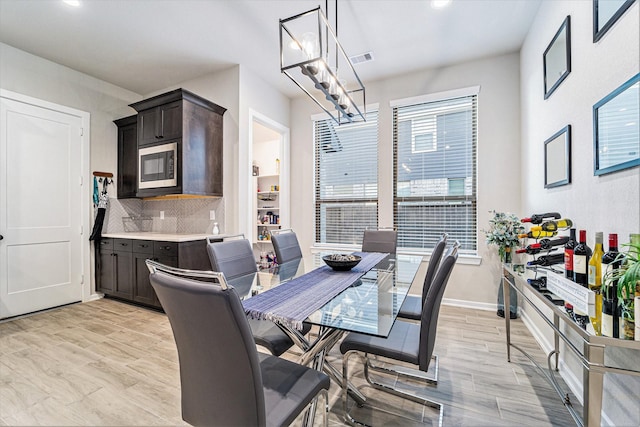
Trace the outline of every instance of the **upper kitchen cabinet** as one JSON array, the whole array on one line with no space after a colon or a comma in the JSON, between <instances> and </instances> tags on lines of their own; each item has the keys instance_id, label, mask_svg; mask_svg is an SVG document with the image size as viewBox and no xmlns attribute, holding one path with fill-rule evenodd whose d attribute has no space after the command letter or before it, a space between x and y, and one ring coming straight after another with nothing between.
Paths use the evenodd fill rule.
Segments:
<instances>
[{"instance_id":1,"label":"upper kitchen cabinet","mask_svg":"<svg viewBox=\"0 0 640 427\"><path fill-rule=\"evenodd\" d=\"M137 111L137 140L138 152L136 156L138 178L137 197L150 197L168 195L212 196L222 197L223 188L223 115L226 109L184 89L178 89L129 105Z\"/></svg>"},{"instance_id":2,"label":"upper kitchen cabinet","mask_svg":"<svg viewBox=\"0 0 640 427\"><path fill-rule=\"evenodd\" d=\"M116 183L117 185L117 199L135 198L137 190L137 160L138 156L137 139L137 115L132 116L113 121L118 126L118 134L117 138L118 144L118 167Z\"/></svg>"},{"instance_id":3,"label":"upper kitchen cabinet","mask_svg":"<svg viewBox=\"0 0 640 427\"><path fill-rule=\"evenodd\" d=\"M182 126L183 122L182 105L182 101L175 101L142 111L138 114L138 146L144 146L183 137L182 136Z\"/></svg>"}]
</instances>

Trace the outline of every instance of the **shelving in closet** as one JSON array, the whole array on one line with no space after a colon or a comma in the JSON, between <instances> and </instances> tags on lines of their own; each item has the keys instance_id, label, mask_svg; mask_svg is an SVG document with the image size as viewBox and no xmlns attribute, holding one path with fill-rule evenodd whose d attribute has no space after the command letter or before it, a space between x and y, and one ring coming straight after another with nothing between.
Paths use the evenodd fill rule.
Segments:
<instances>
[{"instance_id":1,"label":"shelving in closet","mask_svg":"<svg viewBox=\"0 0 640 427\"><path fill-rule=\"evenodd\" d=\"M279 174L271 174L269 175L260 175L256 177L256 186L257 192L256 197L257 201L256 214L256 243L270 243L270 231L280 228L279 220L280 212L279 197L280 191L280 178Z\"/></svg>"}]
</instances>

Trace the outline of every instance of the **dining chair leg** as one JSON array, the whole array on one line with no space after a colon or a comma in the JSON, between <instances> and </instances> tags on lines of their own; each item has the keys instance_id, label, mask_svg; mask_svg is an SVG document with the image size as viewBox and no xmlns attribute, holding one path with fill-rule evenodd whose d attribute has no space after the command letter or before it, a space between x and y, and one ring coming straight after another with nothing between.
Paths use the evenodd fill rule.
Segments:
<instances>
[{"instance_id":1,"label":"dining chair leg","mask_svg":"<svg viewBox=\"0 0 640 427\"><path fill-rule=\"evenodd\" d=\"M309 420L313 424L315 416L311 416L311 413L315 414L318 404L320 398L322 397L324 403L323 418L323 426L328 427L329 401L329 397L328 390L322 389L316 397L308 406L302 418L302 425L308 425Z\"/></svg>"},{"instance_id":2,"label":"dining chair leg","mask_svg":"<svg viewBox=\"0 0 640 427\"><path fill-rule=\"evenodd\" d=\"M411 393L401 391L388 385L377 382L370 377L369 368L369 357L365 355L364 372L364 376L367 381L373 388L416 402L439 410L439 421L438 425L442 427L443 419L443 406L441 403L424 398ZM413 378L413 375L404 375L412 378Z\"/></svg>"},{"instance_id":3,"label":"dining chair leg","mask_svg":"<svg viewBox=\"0 0 640 427\"><path fill-rule=\"evenodd\" d=\"M433 360L434 372L433 376L430 376L425 372L408 367L396 365L385 367L376 365L371 361L379 361L379 360L368 357L367 362L370 370L390 374L396 374L413 379L422 380L431 385L437 385L438 381L439 363L437 355L432 355L431 359Z\"/></svg>"},{"instance_id":4,"label":"dining chair leg","mask_svg":"<svg viewBox=\"0 0 640 427\"><path fill-rule=\"evenodd\" d=\"M370 370L369 356L360 354L357 350L352 350L347 352L343 356L343 401L344 421L351 426L361 425L365 426L367 425L355 419L349 414L348 407L348 395L347 391L348 375L348 367L349 357L353 354L357 354L363 359L364 369L364 376L367 382L375 389L407 399L439 410L438 426L442 427L443 421L443 406L441 403L424 398L411 393L400 391L390 386L375 381L370 377L369 368ZM414 375L408 375L410 378Z\"/></svg>"},{"instance_id":5,"label":"dining chair leg","mask_svg":"<svg viewBox=\"0 0 640 427\"><path fill-rule=\"evenodd\" d=\"M348 408L349 388L348 373L348 369L349 357L353 354L360 354L356 351L347 351L343 356L343 360L342 367L343 365L342 385L342 396L343 406L344 420L348 425L355 426L367 426L367 425L354 419L349 413Z\"/></svg>"}]
</instances>

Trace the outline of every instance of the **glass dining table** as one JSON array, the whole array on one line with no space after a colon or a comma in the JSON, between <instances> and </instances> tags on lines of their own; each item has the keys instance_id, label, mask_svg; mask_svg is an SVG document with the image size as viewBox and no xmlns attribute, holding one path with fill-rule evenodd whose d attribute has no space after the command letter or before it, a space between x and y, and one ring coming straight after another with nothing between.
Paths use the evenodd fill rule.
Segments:
<instances>
[{"instance_id":1,"label":"glass dining table","mask_svg":"<svg viewBox=\"0 0 640 427\"><path fill-rule=\"evenodd\" d=\"M338 385L342 387L342 373L327 361L325 356L346 332L356 332L381 337L388 336L423 259L422 256L394 254L385 254L381 261L348 284L346 289L334 295L326 295L327 302L307 316L304 322L317 326L318 333L305 336L290 322L272 319L293 341L301 351L298 363L311 366L328 374ZM295 285L296 279L300 280L323 269L329 278L342 278L342 272L333 272L322 262L322 252L309 257L287 262L270 269L228 280L228 284L234 287L241 297L246 310L247 300L263 293L267 293L288 282L292 285L286 299L298 298ZM350 383L348 393L360 405L365 404L366 398ZM312 419L304 423L314 423Z\"/></svg>"}]
</instances>

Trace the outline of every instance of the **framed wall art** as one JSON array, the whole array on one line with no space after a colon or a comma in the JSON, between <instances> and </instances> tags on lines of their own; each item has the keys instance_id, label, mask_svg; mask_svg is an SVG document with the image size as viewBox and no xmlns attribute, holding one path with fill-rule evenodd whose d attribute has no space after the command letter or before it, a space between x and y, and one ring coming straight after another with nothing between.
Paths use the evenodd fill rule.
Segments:
<instances>
[{"instance_id":1,"label":"framed wall art","mask_svg":"<svg viewBox=\"0 0 640 427\"><path fill-rule=\"evenodd\" d=\"M634 2L636 0L593 0L593 41L594 43L601 39L604 34L609 30L624 13Z\"/></svg>"},{"instance_id":2,"label":"framed wall art","mask_svg":"<svg viewBox=\"0 0 640 427\"><path fill-rule=\"evenodd\" d=\"M640 72L593 106L594 161L594 175L601 175L629 168L640 165Z\"/></svg>"},{"instance_id":3,"label":"framed wall art","mask_svg":"<svg viewBox=\"0 0 640 427\"><path fill-rule=\"evenodd\" d=\"M544 99L547 99L557 88L568 75L571 71L571 49L570 26L570 16L567 16L546 49L543 55L544 83Z\"/></svg>"},{"instance_id":4,"label":"framed wall art","mask_svg":"<svg viewBox=\"0 0 640 427\"><path fill-rule=\"evenodd\" d=\"M567 125L544 142L544 178L545 176L544 188L550 188L557 187L571 183L571 125Z\"/></svg>"}]
</instances>

